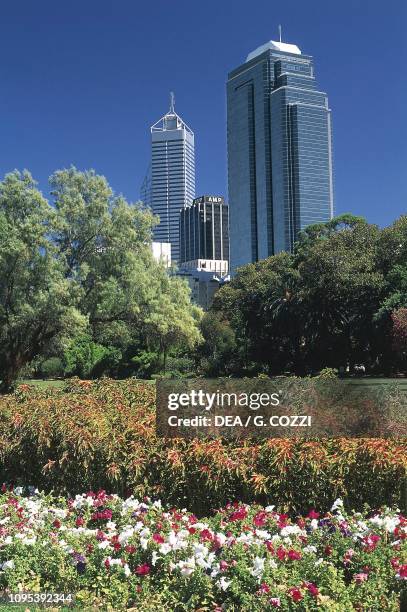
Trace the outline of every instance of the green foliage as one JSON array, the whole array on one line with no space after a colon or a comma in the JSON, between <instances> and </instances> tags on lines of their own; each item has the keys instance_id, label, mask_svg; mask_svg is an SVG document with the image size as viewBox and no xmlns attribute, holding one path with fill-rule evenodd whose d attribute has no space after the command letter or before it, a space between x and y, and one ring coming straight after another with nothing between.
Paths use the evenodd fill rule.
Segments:
<instances>
[{"instance_id":1,"label":"green foliage","mask_svg":"<svg viewBox=\"0 0 407 612\"><path fill-rule=\"evenodd\" d=\"M137 204L129 204L123 197L114 195L105 178L92 171L84 172L71 168L55 172L50 179L52 199L51 204L41 195L28 172L8 175L0 185L0 379L3 383L3 389L8 390L23 367L40 355L61 357L65 352L68 371L90 375L98 364L98 373L117 371L119 353L126 354L129 346L137 346L137 350L159 351L164 363L168 353L180 347L195 347L201 340L198 325L201 311L191 305L187 286L177 278L170 277L165 268L154 260L151 250L152 227L157 221L148 210Z\"/></svg>"},{"instance_id":2,"label":"green foliage","mask_svg":"<svg viewBox=\"0 0 407 612\"><path fill-rule=\"evenodd\" d=\"M0 184L0 379L4 390L9 390L20 369L47 347L51 341L57 337L71 334L84 324L84 319L75 307L71 285L65 277L62 263L58 257L57 249L48 237L56 228L56 213L38 190L30 174L15 172L6 176Z\"/></svg>"},{"instance_id":3,"label":"green foliage","mask_svg":"<svg viewBox=\"0 0 407 612\"><path fill-rule=\"evenodd\" d=\"M121 356L120 351L112 347L108 347L95 343L87 333L77 337L72 341L64 352L65 372L68 376L78 376L82 378L87 378L92 377L96 374L100 375L104 373L104 369L108 371L113 369L113 367L119 363Z\"/></svg>"},{"instance_id":4,"label":"green foliage","mask_svg":"<svg viewBox=\"0 0 407 612\"><path fill-rule=\"evenodd\" d=\"M45 378L53 378L60 377L64 375L64 364L62 360L58 357L51 357L41 362L40 368L40 374Z\"/></svg>"},{"instance_id":5,"label":"green foliage","mask_svg":"<svg viewBox=\"0 0 407 612\"><path fill-rule=\"evenodd\" d=\"M407 440L385 439L330 439L315 441L297 439L235 440L169 440L158 438L155 433L155 388L153 384L136 380L118 381L103 379L96 381L68 381L64 388L37 388L21 385L15 393L0 398L0 479L17 483L34 483L41 488L63 493L103 488L123 495L129 488L138 496L153 495L172 505L185 506L202 515L235 499L248 502L275 503L299 513L314 506L326 511L334 498L342 496L348 508L362 509L364 502L375 508L383 504L405 504ZM394 400L396 409L400 398L395 393Z\"/></svg>"},{"instance_id":6,"label":"green foliage","mask_svg":"<svg viewBox=\"0 0 407 612\"><path fill-rule=\"evenodd\" d=\"M407 217L402 217L390 227L382 230L358 217L343 215L327 223L308 227L300 236L294 254L281 253L262 261L242 267L228 286L221 288L215 297L213 309L221 320L229 324L235 335L240 373L265 371L271 375L292 372L301 375L318 372L325 367L353 371L356 366L363 364L367 371L387 373L401 368L392 340L392 311L407 306ZM213 362L216 350L212 348L211 355Z\"/></svg>"}]
</instances>

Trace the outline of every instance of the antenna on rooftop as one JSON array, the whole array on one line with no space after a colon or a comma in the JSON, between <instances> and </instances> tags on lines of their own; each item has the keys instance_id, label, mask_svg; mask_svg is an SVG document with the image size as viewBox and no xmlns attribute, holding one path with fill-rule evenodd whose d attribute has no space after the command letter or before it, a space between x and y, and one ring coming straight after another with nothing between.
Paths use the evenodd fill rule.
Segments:
<instances>
[{"instance_id":1,"label":"antenna on rooftop","mask_svg":"<svg viewBox=\"0 0 407 612\"><path fill-rule=\"evenodd\" d=\"M281 44L282 40L282 26L280 25L278 26L279 32L279 41Z\"/></svg>"},{"instance_id":2,"label":"antenna on rooftop","mask_svg":"<svg viewBox=\"0 0 407 612\"><path fill-rule=\"evenodd\" d=\"M174 92L170 92L170 108L169 112L173 114L175 114L175 97Z\"/></svg>"}]
</instances>

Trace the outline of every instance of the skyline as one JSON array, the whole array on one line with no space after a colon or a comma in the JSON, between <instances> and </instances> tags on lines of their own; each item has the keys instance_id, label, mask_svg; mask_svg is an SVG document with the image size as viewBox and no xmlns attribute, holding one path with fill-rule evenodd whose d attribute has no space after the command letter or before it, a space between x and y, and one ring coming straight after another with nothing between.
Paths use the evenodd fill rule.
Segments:
<instances>
[{"instance_id":1,"label":"skyline","mask_svg":"<svg viewBox=\"0 0 407 612\"><path fill-rule=\"evenodd\" d=\"M326 6L321 2L311 2L314 11L295 1L275 8L268 2L256 2L246 14L244 2L235 2L233 14L230 7L208 2L205 7L197 4L192 15L190 5L180 0L174 8L160 1L139 8L126 1L116 3L87 1L84 6L75 0L67 7L55 6L47 0L34 7L28 2L3 8L3 29L0 47L4 63L0 112L3 119L0 123L0 174L28 167L44 192L48 194L47 177L56 169L73 165L81 169L92 168L105 175L115 191L135 202L148 165L150 125L167 111L169 91L175 91L177 111L194 132L196 140L196 194L216 193L227 197L226 138L226 81L228 72L244 61L248 53L278 35L278 23L282 24L282 41L297 44L305 53L314 56L318 78L328 95L333 114L333 140L336 214L348 212L365 216L370 222L387 225L404 212L407 193L406 163L406 128L402 110L406 89L402 68L407 49L405 41L406 7L403 2L389 2L384 13L378 2L370 3L368 9L360 2L347 2L339 6ZM182 23L175 17L185 15Z\"/></svg>"}]
</instances>

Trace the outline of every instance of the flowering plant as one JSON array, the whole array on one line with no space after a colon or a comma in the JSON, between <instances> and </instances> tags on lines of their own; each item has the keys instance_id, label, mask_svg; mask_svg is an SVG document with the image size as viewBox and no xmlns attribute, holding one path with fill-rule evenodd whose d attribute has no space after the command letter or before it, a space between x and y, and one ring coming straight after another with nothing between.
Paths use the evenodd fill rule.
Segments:
<instances>
[{"instance_id":1,"label":"flowering plant","mask_svg":"<svg viewBox=\"0 0 407 612\"><path fill-rule=\"evenodd\" d=\"M366 514L345 512L342 501L337 499L328 513L320 513L311 507L306 516L292 516L278 511L275 507L230 503L203 520L184 509L166 508L159 502L146 498L141 501L132 496L124 498L101 491L66 498L42 494L33 489L11 488L4 485L0 500L0 586L3 591L49 591L75 594L79 607L102 605L118 610L134 607L138 610L302 610L398 610L402 591L407 579L407 520L399 511L386 508Z\"/></svg>"}]
</instances>

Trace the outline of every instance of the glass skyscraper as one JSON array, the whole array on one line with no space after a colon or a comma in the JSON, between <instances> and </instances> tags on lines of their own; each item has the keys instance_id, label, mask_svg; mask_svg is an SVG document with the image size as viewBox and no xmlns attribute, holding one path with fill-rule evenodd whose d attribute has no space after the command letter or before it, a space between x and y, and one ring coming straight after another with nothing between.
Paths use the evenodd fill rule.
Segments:
<instances>
[{"instance_id":1,"label":"glass skyscraper","mask_svg":"<svg viewBox=\"0 0 407 612\"><path fill-rule=\"evenodd\" d=\"M148 176L143 183L142 192L142 198L151 208L154 214L159 215L160 223L154 228L154 241L171 244L171 257L174 262L179 262L179 224L180 210L191 203L195 195L195 168L194 135L192 131L175 112L173 95L172 94L170 108L167 114L151 127L151 165Z\"/></svg>"},{"instance_id":2,"label":"glass skyscraper","mask_svg":"<svg viewBox=\"0 0 407 612\"><path fill-rule=\"evenodd\" d=\"M239 266L262 259L282 251L291 251L299 232L308 225L329 220L333 215L333 184L331 130L331 115L326 94L317 88L311 56L303 55L296 45L271 41L249 54L246 62L228 74L227 94L228 181L229 187L231 269L235 270Z\"/></svg>"}]
</instances>

